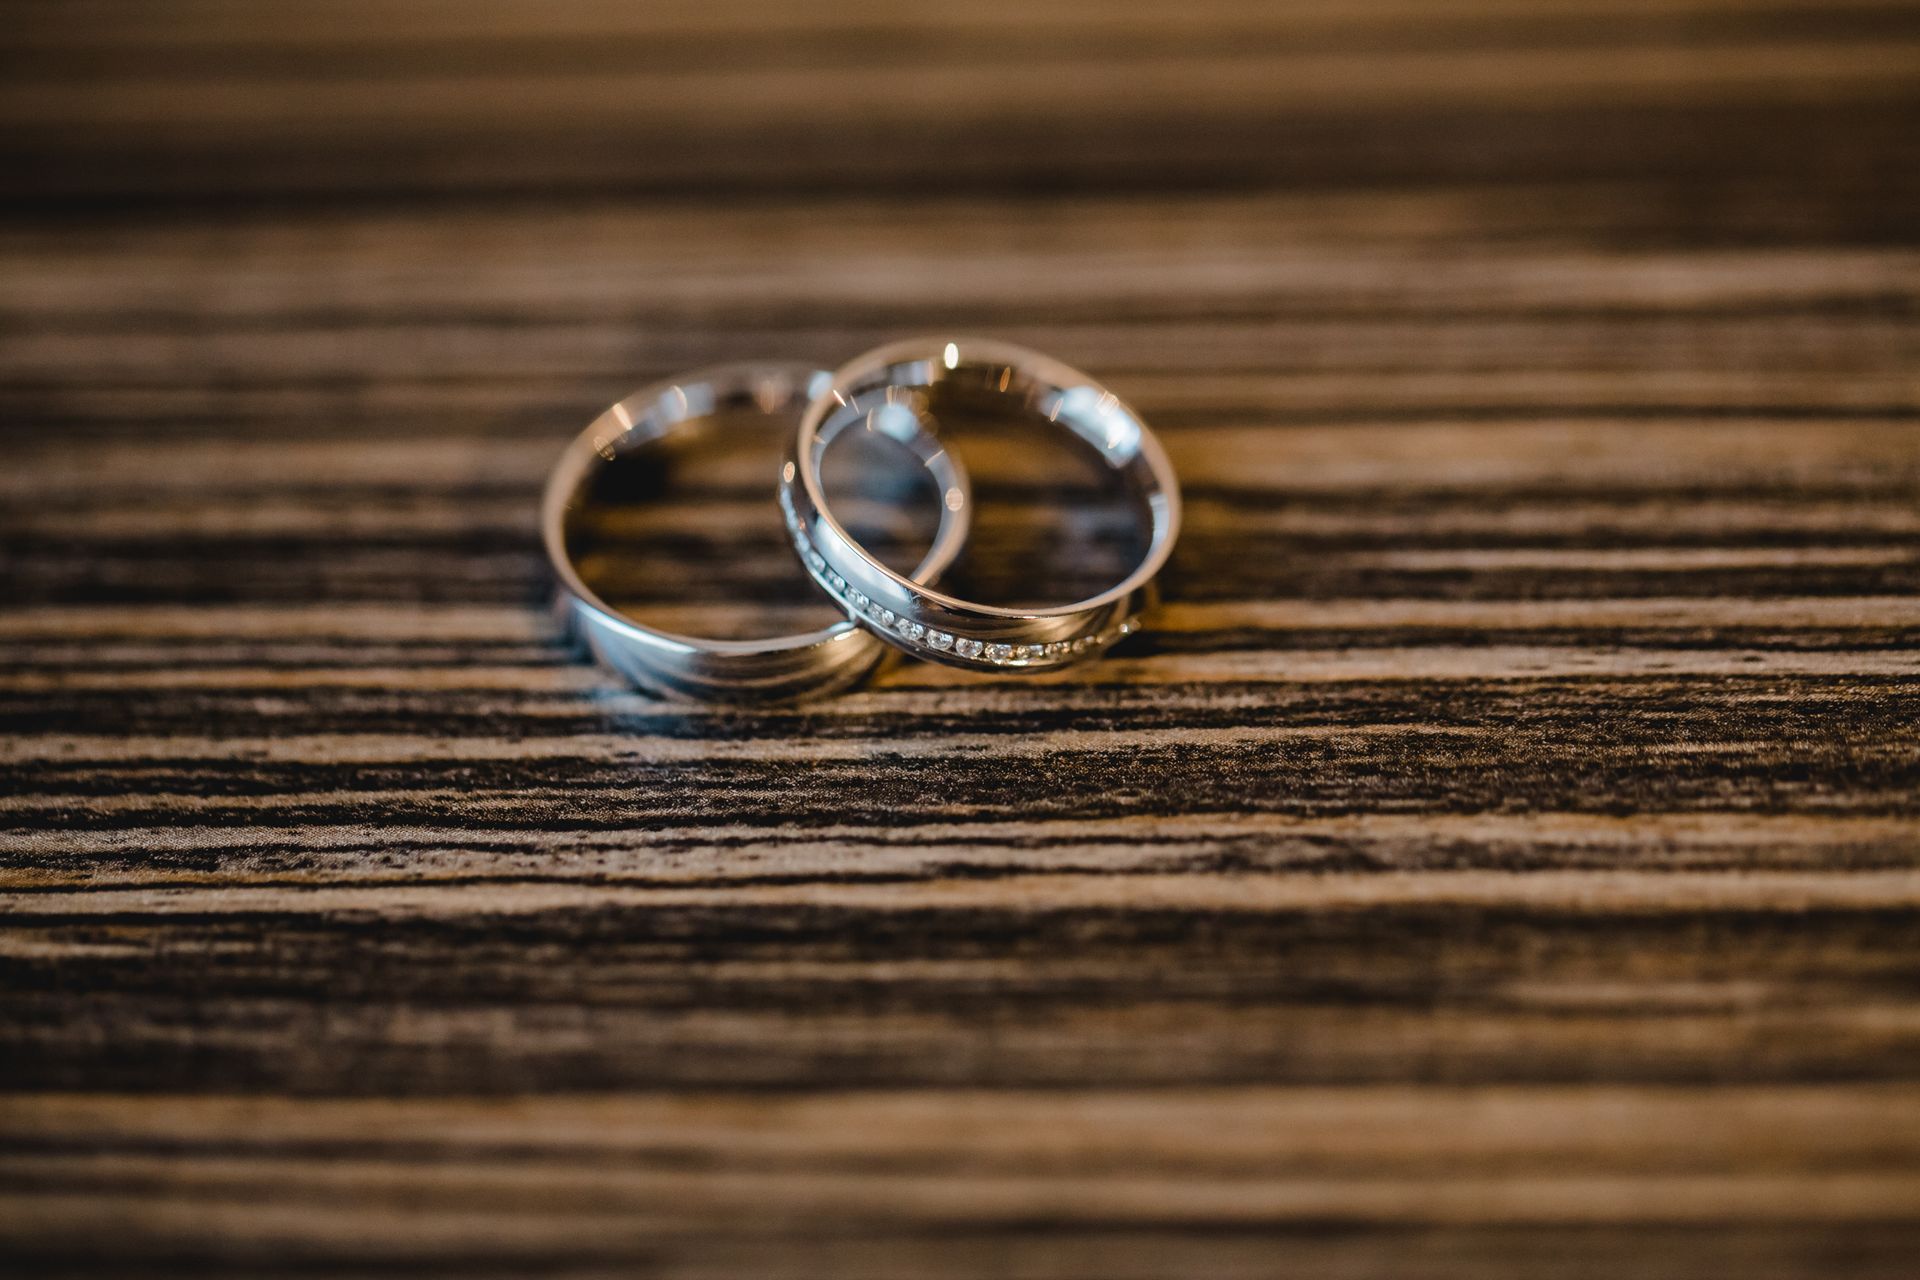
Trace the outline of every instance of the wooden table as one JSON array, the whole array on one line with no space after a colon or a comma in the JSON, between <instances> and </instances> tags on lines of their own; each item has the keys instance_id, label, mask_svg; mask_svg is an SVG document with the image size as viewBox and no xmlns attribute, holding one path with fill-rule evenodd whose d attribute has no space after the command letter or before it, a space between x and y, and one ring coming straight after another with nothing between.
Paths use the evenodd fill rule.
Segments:
<instances>
[{"instance_id":1,"label":"wooden table","mask_svg":"<svg viewBox=\"0 0 1920 1280\"><path fill-rule=\"evenodd\" d=\"M1920 8L1821 0L1345 0L798 6L761 1L277 5L90 3L17 7L0 82L0 552L0 1272L100 1274L1202 1277L1913 1276L1920 1234ZM557 447L608 401L689 364L763 355L834 362L889 336L984 332L1037 346L1105 376L1159 427L1185 479L1190 515L1159 626L1080 676L1035 682L902 667L864 693L801 708L738 714L649 702L582 665L550 630L533 504ZM715 495L717 518L764 500L746 484Z\"/></svg>"}]
</instances>

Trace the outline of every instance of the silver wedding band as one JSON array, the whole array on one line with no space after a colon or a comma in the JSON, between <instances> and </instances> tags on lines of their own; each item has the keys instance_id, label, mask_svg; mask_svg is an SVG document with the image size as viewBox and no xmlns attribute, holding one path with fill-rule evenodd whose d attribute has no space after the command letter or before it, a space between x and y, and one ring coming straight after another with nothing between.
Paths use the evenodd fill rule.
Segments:
<instances>
[{"instance_id":1,"label":"silver wedding band","mask_svg":"<svg viewBox=\"0 0 1920 1280\"><path fill-rule=\"evenodd\" d=\"M601 661L650 693L716 701L780 701L816 696L848 688L866 677L888 652L874 637L844 621L810 633L751 640L704 639L648 627L612 608L582 580L567 545L568 516L582 502L593 474L616 458L725 414L748 412L792 420L829 387L831 374L805 365L768 362L720 365L649 386L609 408L571 443L549 477L542 506L542 528L546 551L560 582L558 608L574 632ZM902 420L892 437L912 451L932 476L940 494L939 526L928 552L910 576L916 581L931 581L952 562L965 542L971 513L970 485L963 465L941 447L929 426Z\"/></svg>"},{"instance_id":2,"label":"silver wedding band","mask_svg":"<svg viewBox=\"0 0 1920 1280\"><path fill-rule=\"evenodd\" d=\"M1157 581L1178 536L1181 508L1177 478L1163 448L1136 411L1094 379L1049 357L1009 344L980 340L916 339L881 347L831 373L776 362L721 366L651 386L610 408L572 443L549 478L542 514L545 545L559 579L561 608L596 656L637 685L652 692L723 701L796 699L850 688L871 673L890 645L919 659L965 669L1013 674L1059 670L1091 659L1139 627L1157 599ZM774 492L790 538L808 577L842 609L848 620L817 632L764 640L704 640L648 628L611 608L583 583L566 545L567 519L599 465L715 414L741 410L798 419ZM970 524L973 498L964 466L941 442L932 403L940 392L960 392L976 400L1002 399L1038 430L1057 431L1086 450L1135 502L1147 544L1136 567L1114 586L1071 604L1036 608L994 606L940 592L934 585L962 550ZM928 471L940 494L939 527L926 557L910 574L895 572L863 546L833 513L821 476L822 460L833 441L854 428L884 436L908 448Z\"/></svg>"}]
</instances>

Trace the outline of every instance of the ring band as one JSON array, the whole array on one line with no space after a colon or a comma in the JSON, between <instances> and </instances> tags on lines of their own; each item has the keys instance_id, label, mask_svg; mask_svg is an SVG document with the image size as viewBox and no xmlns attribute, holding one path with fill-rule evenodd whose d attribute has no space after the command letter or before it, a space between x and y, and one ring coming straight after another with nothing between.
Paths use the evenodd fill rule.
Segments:
<instances>
[{"instance_id":1,"label":"ring band","mask_svg":"<svg viewBox=\"0 0 1920 1280\"><path fill-rule=\"evenodd\" d=\"M836 372L831 387L806 409L782 474L780 499L790 534L807 570L855 621L918 658L967 669L1047 670L1066 667L1096 655L1138 627L1141 614L1157 600L1155 581L1179 534L1180 502L1177 480L1163 449L1136 412L1091 378L1055 360L1007 343L915 339L878 348ZM1124 580L1097 595L1059 608L1017 609L976 604L929 589L892 571L863 548L830 513L820 477L821 459L834 436L857 423L894 435L926 421L924 389L952 380L973 391L1005 396L1065 428L1092 449L1138 498L1150 526L1151 540L1139 565Z\"/></svg>"},{"instance_id":2,"label":"ring band","mask_svg":"<svg viewBox=\"0 0 1920 1280\"><path fill-rule=\"evenodd\" d=\"M548 557L559 580L557 606L570 627L604 663L650 692L721 701L789 700L846 689L867 675L889 651L879 641L845 621L805 634L750 640L701 639L644 626L614 610L582 581L565 543L568 514L580 504L590 478L604 464L699 421L724 413L749 412L793 419L830 386L832 374L800 364L757 362L716 366L649 386L607 409L567 447L549 477L542 504L542 533ZM940 494L939 526L930 548L910 577L917 582L931 581L955 559L965 541L971 516L970 483L959 460L945 451L929 427L910 416L893 421L890 436L909 449L931 474Z\"/></svg>"}]
</instances>

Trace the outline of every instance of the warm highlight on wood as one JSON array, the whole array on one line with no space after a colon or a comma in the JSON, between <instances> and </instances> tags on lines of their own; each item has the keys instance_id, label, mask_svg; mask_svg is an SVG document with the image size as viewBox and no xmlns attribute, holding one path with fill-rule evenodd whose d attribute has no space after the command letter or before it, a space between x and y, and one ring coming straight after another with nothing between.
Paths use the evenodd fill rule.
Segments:
<instances>
[{"instance_id":1,"label":"warm highlight on wood","mask_svg":"<svg viewBox=\"0 0 1920 1280\"><path fill-rule=\"evenodd\" d=\"M11 13L0 119L0 657L0 1274L875 1277L1912 1277L1920 1234L1920 6L1799 0L1346 0L1333 4L474 3L368 0L317 8L92 0ZM1188 519L1156 627L1080 672L1029 680L902 665L851 697L749 713L652 702L582 664L552 631L534 507L560 446L615 398L688 366L763 356L833 364L885 339L949 331L1024 342L1091 371L1141 408L1182 472ZM622 511L620 530L673 543L622 586L679 617L791 600L788 565L747 554L772 478L746 466L717 471L688 519ZM1012 499L980 533L978 582L1017 591L1020 522L1055 518L1002 451L967 460Z\"/></svg>"}]
</instances>

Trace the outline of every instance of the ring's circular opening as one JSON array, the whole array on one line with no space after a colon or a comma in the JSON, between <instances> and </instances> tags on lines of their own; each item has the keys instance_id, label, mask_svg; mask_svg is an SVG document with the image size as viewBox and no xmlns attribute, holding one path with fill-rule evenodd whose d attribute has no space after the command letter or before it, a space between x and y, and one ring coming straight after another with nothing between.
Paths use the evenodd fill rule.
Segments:
<instances>
[{"instance_id":1,"label":"ring's circular opening","mask_svg":"<svg viewBox=\"0 0 1920 1280\"><path fill-rule=\"evenodd\" d=\"M671 425L663 435L626 441L588 476L565 512L562 543L582 584L610 608L643 626L676 635L717 640L758 640L816 632L843 619L799 569L775 499L775 482L802 409L797 405L785 410L726 409ZM926 555L938 530L944 493L913 451L885 437L848 438L837 456L829 491L859 537L891 566L906 574Z\"/></svg>"},{"instance_id":2,"label":"ring's circular opening","mask_svg":"<svg viewBox=\"0 0 1920 1280\"><path fill-rule=\"evenodd\" d=\"M1094 597L1127 578L1146 558L1152 542L1151 520L1134 486L1085 440L1047 420L1041 412L973 379L948 378L922 390L916 401L937 424L942 444L963 459L973 482L973 520L966 547L938 584L942 592L981 604L1016 609L1044 609ZM834 416L823 430L819 474L835 519L868 551L899 572L886 547L869 540L858 522L865 512L840 498L853 479L847 446L873 437L868 423L888 410Z\"/></svg>"}]
</instances>

